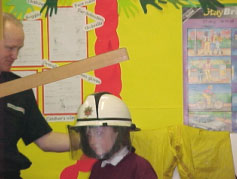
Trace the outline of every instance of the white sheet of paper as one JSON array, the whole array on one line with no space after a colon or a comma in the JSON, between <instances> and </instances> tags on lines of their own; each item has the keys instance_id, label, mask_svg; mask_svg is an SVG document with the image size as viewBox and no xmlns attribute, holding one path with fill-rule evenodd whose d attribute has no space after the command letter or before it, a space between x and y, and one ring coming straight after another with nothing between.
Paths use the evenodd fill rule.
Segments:
<instances>
[{"instance_id":1,"label":"white sheet of paper","mask_svg":"<svg viewBox=\"0 0 237 179\"><path fill-rule=\"evenodd\" d=\"M43 108L43 113L46 115L70 114L76 114L79 107L82 102L82 91L81 80L80 76L75 76L70 78L51 83L43 86L44 99Z\"/></svg>"},{"instance_id":2,"label":"white sheet of paper","mask_svg":"<svg viewBox=\"0 0 237 179\"><path fill-rule=\"evenodd\" d=\"M58 8L58 10L57 15L53 16L47 20L49 20L48 26L49 32L49 60L52 61L73 61L83 59L87 57L87 44L86 31L83 29L86 23L86 19L85 15L78 13L77 13L75 9L71 7L67 8Z\"/></svg>"},{"instance_id":3,"label":"white sheet of paper","mask_svg":"<svg viewBox=\"0 0 237 179\"><path fill-rule=\"evenodd\" d=\"M13 64L13 66L39 66L41 65L42 55L42 37L41 28L42 28L41 24L41 20L37 20L35 21L23 21L23 26L25 34L25 37L24 46L20 51L18 57L18 58Z\"/></svg>"},{"instance_id":4,"label":"white sheet of paper","mask_svg":"<svg viewBox=\"0 0 237 179\"><path fill-rule=\"evenodd\" d=\"M19 71L16 70L12 71L12 72L22 77L24 77L30 75L38 73L36 72L38 71L33 70L35 71L31 70L33 71L27 71L23 70L25 71ZM36 100L38 100L37 89L38 88L34 88L31 90L33 90Z\"/></svg>"}]
</instances>

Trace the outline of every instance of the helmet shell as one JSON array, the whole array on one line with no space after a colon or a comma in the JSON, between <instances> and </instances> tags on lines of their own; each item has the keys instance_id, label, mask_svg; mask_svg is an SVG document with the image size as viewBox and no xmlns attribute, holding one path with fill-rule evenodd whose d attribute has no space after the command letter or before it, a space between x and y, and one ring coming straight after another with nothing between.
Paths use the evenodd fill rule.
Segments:
<instances>
[{"instance_id":1,"label":"helmet shell","mask_svg":"<svg viewBox=\"0 0 237 179\"><path fill-rule=\"evenodd\" d=\"M135 124L132 124L131 116L129 110L124 102L119 98L111 94L107 93L96 93L91 95L90 95L86 98L85 102L81 105L78 111L77 118L77 122L75 126L121 126L134 128Z\"/></svg>"},{"instance_id":2,"label":"helmet shell","mask_svg":"<svg viewBox=\"0 0 237 179\"><path fill-rule=\"evenodd\" d=\"M76 160L79 153L80 147L85 154L90 157L100 159L106 159L110 157L115 153L120 150L122 146L126 146L130 151L131 147L130 130L139 130L132 122L130 113L128 108L124 102L119 98L109 93L104 92L96 93L90 95L85 99L84 103L80 106L78 111L76 124L73 126L68 126L69 133L71 145L71 150L72 158ZM99 127L105 127L107 126L113 128L114 132L118 133L118 134L110 150L104 150L104 148L101 141L97 140L96 145L98 150L101 150L101 154L99 154L93 149L89 143L89 136L87 132L90 128Z\"/></svg>"}]
</instances>

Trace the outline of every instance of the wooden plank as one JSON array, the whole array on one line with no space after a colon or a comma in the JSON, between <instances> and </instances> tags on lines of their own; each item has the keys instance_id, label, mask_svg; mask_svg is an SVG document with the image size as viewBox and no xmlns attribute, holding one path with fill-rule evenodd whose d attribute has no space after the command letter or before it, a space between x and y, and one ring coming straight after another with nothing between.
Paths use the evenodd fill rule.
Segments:
<instances>
[{"instance_id":1,"label":"wooden plank","mask_svg":"<svg viewBox=\"0 0 237 179\"><path fill-rule=\"evenodd\" d=\"M0 40L4 39L3 38L3 15L2 17L3 9L3 5L2 0L0 0Z\"/></svg>"},{"instance_id":2,"label":"wooden plank","mask_svg":"<svg viewBox=\"0 0 237 179\"><path fill-rule=\"evenodd\" d=\"M121 48L116 50L85 59L74 62L63 66L51 69L46 71L31 75L25 77L10 81L0 84L0 97L3 97L9 95L29 89L45 84L51 83L60 80L67 78L87 72L104 67L118 63L129 59L126 48Z\"/></svg>"}]
</instances>

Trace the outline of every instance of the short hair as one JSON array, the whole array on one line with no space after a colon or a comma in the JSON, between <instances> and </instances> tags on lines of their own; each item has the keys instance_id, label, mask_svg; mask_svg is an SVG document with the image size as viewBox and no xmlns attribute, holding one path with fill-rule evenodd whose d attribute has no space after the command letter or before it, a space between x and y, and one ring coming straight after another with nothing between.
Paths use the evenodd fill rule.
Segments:
<instances>
[{"instance_id":1,"label":"short hair","mask_svg":"<svg viewBox=\"0 0 237 179\"><path fill-rule=\"evenodd\" d=\"M9 13L3 13L3 27L5 27L6 22L9 22L19 27L23 27L23 25L21 21L19 20L13 15Z\"/></svg>"}]
</instances>

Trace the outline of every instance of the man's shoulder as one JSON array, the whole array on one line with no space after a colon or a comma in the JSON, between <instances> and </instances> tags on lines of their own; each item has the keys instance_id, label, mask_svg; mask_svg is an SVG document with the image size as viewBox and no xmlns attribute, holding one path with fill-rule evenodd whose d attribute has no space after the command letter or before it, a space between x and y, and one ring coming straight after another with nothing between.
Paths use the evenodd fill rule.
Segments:
<instances>
[{"instance_id":1,"label":"man's shoulder","mask_svg":"<svg viewBox=\"0 0 237 179\"><path fill-rule=\"evenodd\" d=\"M12 72L2 72L2 74L5 80L8 81L20 78L21 77L16 74Z\"/></svg>"},{"instance_id":2,"label":"man's shoulder","mask_svg":"<svg viewBox=\"0 0 237 179\"><path fill-rule=\"evenodd\" d=\"M20 76L12 72L2 72L1 75L1 82L6 82L17 79L21 78ZM27 89L29 90L25 90L21 92L17 93L14 96L17 96L18 99L19 95L24 95L24 98L25 96L26 98L25 94L26 95L28 96L33 94L33 93L32 89ZM12 98L12 95L10 95L11 96Z\"/></svg>"}]
</instances>

